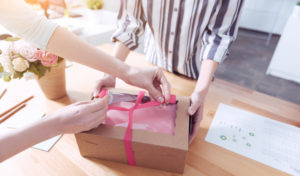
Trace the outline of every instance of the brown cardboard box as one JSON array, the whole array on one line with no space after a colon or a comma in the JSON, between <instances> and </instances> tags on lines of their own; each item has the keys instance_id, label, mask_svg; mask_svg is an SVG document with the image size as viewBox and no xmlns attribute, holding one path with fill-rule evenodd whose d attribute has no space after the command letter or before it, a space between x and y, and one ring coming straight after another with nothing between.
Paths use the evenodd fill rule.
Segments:
<instances>
[{"instance_id":1,"label":"brown cardboard box","mask_svg":"<svg viewBox=\"0 0 300 176\"><path fill-rule=\"evenodd\" d=\"M136 165L145 167L159 169L179 173L183 173L188 149L188 141L189 119L187 112L189 104L189 99L186 97L177 96L178 104L176 121L175 134L174 136L166 134L149 132L144 130L132 130L132 147L134 154ZM82 156L87 157L97 158L125 163L127 163L127 159L123 140L126 129L125 127L119 127L104 125L100 125L99 127L90 131L75 134L76 139ZM128 91L118 90L117 91L120 92L128 93ZM113 89L114 92L117 89ZM137 92L133 93L137 95Z\"/></svg>"}]
</instances>

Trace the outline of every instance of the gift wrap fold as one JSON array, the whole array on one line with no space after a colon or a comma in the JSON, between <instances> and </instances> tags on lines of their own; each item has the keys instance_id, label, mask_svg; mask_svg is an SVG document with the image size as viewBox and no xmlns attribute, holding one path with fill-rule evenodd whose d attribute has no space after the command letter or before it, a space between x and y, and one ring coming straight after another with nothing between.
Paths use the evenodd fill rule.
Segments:
<instances>
[{"instance_id":1,"label":"gift wrap fold","mask_svg":"<svg viewBox=\"0 0 300 176\"><path fill-rule=\"evenodd\" d=\"M99 98L109 95L109 106L105 122L97 128L90 131L75 134L81 155L85 157L97 158L125 163L134 166L141 166L151 168L164 170L179 173L183 173L185 164L186 156L188 149L189 118L187 114L187 110L189 105L189 98L172 95L168 104L162 104L156 101L151 100L143 91L139 92L130 92L118 89L105 89L99 94Z\"/></svg>"}]
</instances>

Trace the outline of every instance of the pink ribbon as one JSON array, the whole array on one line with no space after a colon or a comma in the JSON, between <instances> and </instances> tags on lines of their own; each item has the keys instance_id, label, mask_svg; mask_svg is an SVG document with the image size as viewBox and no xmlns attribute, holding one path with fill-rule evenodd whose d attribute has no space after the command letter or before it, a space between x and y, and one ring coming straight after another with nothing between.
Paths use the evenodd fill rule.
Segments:
<instances>
[{"instance_id":1,"label":"pink ribbon","mask_svg":"<svg viewBox=\"0 0 300 176\"><path fill-rule=\"evenodd\" d=\"M132 148L132 128L133 114L134 110L142 108L144 108L152 106L156 106L161 105L161 103L157 101L150 101L146 103L142 104L140 104L143 98L145 93L144 91L140 91L136 100L135 105L130 108L126 108L120 107L109 106L109 110L114 109L112 110L129 111L129 115L128 126L127 126L124 138L124 142L125 150L129 166L130 165L135 166L136 164L133 151ZM103 98L104 96L108 94L108 89L103 89L98 96L99 98ZM171 94L169 103L176 103L176 96Z\"/></svg>"}]
</instances>

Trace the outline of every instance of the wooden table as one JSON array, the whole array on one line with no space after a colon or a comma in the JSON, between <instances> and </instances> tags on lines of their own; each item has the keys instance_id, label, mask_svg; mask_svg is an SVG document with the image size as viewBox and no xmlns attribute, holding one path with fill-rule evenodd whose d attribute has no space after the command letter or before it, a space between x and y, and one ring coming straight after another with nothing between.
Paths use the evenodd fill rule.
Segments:
<instances>
[{"instance_id":1,"label":"wooden table","mask_svg":"<svg viewBox=\"0 0 300 176\"><path fill-rule=\"evenodd\" d=\"M243 109L281 121L296 126L300 126L300 119L297 119L300 113L300 106L254 91L220 80L216 79L211 86L206 98L204 114L204 118L201 123L198 135L190 146L184 175L189 176L214 175L218 176L233 175L287 175L277 170L219 147L204 141L207 131L220 102ZM41 175L45 176L62 175L103 175L111 176L132 175L148 175L150 176L177 175L172 173L156 170L138 167L133 167L123 164L107 161L83 158L80 154L75 140L74 135L68 134L62 137L50 152L44 152L31 148L0 164L0 175ZM75 64L67 69L67 86L68 96L56 101L45 100L49 112L53 111L58 108L79 100L84 100L89 99L96 80L103 75L99 72L78 64ZM172 93L180 95L190 95L195 85L195 81L169 73L165 73L172 86ZM132 52L128 58L127 63L138 66L144 66L149 65L143 55ZM117 88L137 89L123 83L122 81L117 81ZM104 45L99 47L109 53L112 53L112 45Z\"/></svg>"}]
</instances>

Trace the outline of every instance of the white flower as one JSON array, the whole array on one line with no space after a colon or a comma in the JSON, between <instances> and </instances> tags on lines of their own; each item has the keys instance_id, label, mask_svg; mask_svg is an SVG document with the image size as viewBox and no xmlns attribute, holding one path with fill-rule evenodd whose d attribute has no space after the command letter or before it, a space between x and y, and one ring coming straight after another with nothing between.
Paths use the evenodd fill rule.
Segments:
<instances>
[{"instance_id":1,"label":"white flower","mask_svg":"<svg viewBox=\"0 0 300 176\"><path fill-rule=\"evenodd\" d=\"M5 72L12 73L14 73L14 71L12 63L9 57L10 56L2 55L0 57L0 62L3 67Z\"/></svg>"},{"instance_id":2,"label":"white flower","mask_svg":"<svg viewBox=\"0 0 300 176\"><path fill-rule=\"evenodd\" d=\"M35 74L31 72L26 72L23 74L23 78L26 80L30 80L35 78Z\"/></svg>"},{"instance_id":3,"label":"white flower","mask_svg":"<svg viewBox=\"0 0 300 176\"><path fill-rule=\"evenodd\" d=\"M19 71L17 72L22 72L26 70L28 67L29 69L29 62L26 60L20 57L18 57L12 61L13 66L14 70Z\"/></svg>"},{"instance_id":4,"label":"white flower","mask_svg":"<svg viewBox=\"0 0 300 176\"><path fill-rule=\"evenodd\" d=\"M3 55L9 56L9 54L12 50L12 44L10 43L1 43L0 48L1 46L2 54Z\"/></svg>"}]
</instances>

